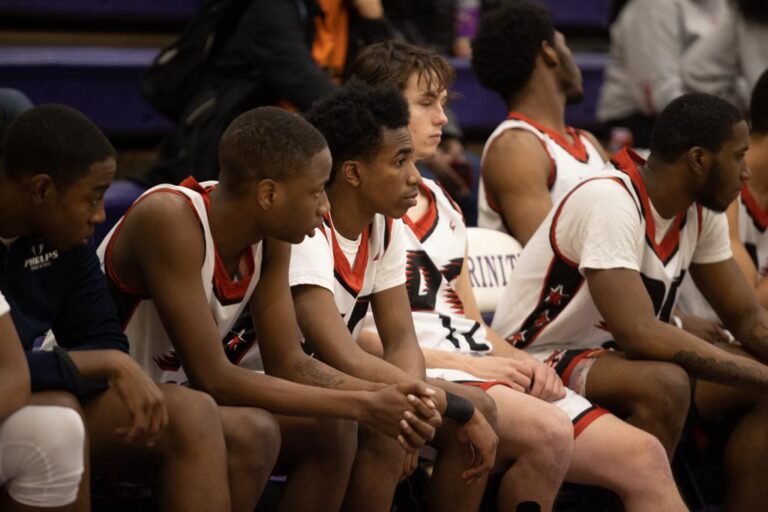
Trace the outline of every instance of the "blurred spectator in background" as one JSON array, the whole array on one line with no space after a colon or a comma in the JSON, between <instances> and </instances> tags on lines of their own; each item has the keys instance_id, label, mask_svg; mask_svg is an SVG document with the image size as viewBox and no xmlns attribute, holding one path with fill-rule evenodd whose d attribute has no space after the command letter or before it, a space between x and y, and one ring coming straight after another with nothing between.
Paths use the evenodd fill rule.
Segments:
<instances>
[{"instance_id":1,"label":"blurred spectator in background","mask_svg":"<svg viewBox=\"0 0 768 512\"><path fill-rule=\"evenodd\" d=\"M683 82L680 70L680 60L695 41L713 32L718 19L723 17L724 0L629 0L611 28L611 40L610 59L605 71L604 83L598 103L597 119L612 128L621 127L631 130L634 146L648 147L653 118L671 101L684 93Z\"/></svg>"},{"instance_id":2,"label":"blurred spectator in background","mask_svg":"<svg viewBox=\"0 0 768 512\"><path fill-rule=\"evenodd\" d=\"M15 89L7 88L0 88L0 142L6 128L17 115L26 110L33 107L31 100L23 93Z\"/></svg>"},{"instance_id":3,"label":"blurred spectator in background","mask_svg":"<svg viewBox=\"0 0 768 512\"><path fill-rule=\"evenodd\" d=\"M684 57L682 65L682 73L686 88L695 92L703 92L719 96L745 109L750 94L763 70L768 66L768 0L732 0L731 4L715 29L711 34L697 42Z\"/></svg>"},{"instance_id":4,"label":"blurred spectator in background","mask_svg":"<svg viewBox=\"0 0 768 512\"><path fill-rule=\"evenodd\" d=\"M454 19L457 0L381 0L387 18L395 29L398 37L412 44L427 48L442 55L449 55L453 54L454 32Z\"/></svg>"},{"instance_id":5,"label":"blurred spectator in background","mask_svg":"<svg viewBox=\"0 0 768 512\"><path fill-rule=\"evenodd\" d=\"M392 31L383 14L381 0L253 0L248 2L235 29L209 64L210 71L180 118L177 130L163 142L158 160L147 176L148 184L177 183L190 175L201 181L218 177L218 153L217 142L224 130L235 117L246 110L263 105L278 105L301 111L308 109L313 102L333 90L343 71L348 57L365 43L391 37Z\"/></svg>"},{"instance_id":6,"label":"blurred spectator in background","mask_svg":"<svg viewBox=\"0 0 768 512\"><path fill-rule=\"evenodd\" d=\"M463 133L451 109L445 108L445 112L448 118L448 123L442 129L442 138L435 155L417 163L422 176L439 181L455 202L459 204L467 226L476 226L478 213L477 203L478 195L480 160L479 155L467 150L465 146Z\"/></svg>"}]
</instances>

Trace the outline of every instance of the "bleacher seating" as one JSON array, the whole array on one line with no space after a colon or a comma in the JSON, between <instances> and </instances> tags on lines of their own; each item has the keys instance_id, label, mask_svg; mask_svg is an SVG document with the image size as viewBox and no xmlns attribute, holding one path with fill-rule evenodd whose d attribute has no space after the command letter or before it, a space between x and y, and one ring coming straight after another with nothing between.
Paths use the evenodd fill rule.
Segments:
<instances>
[{"instance_id":1,"label":"bleacher seating","mask_svg":"<svg viewBox=\"0 0 768 512\"><path fill-rule=\"evenodd\" d=\"M151 62L159 50L154 48L59 47L0 47L0 82L3 86L16 88L26 93L34 103L60 102L81 110L109 135L157 135L170 129L172 124L153 109L143 98L139 90L139 82L143 71Z\"/></svg>"},{"instance_id":2,"label":"bleacher seating","mask_svg":"<svg viewBox=\"0 0 768 512\"><path fill-rule=\"evenodd\" d=\"M205 0L70 0L66 2L59 0L0 0L0 17L7 16L33 18L76 18L81 20L160 21L184 22L191 17ZM566 29L585 29L597 31L604 31L608 28L611 0L580 0L576 9L573 0L543 0L552 13L555 23L560 27Z\"/></svg>"},{"instance_id":3,"label":"bleacher seating","mask_svg":"<svg viewBox=\"0 0 768 512\"><path fill-rule=\"evenodd\" d=\"M58 0L0 0L0 17L9 16L17 19L21 18L30 19L62 19L69 18L86 21L100 20L125 22L130 21L148 21L155 22L162 21L185 22L197 11L205 0L70 0L66 1Z\"/></svg>"},{"instance_id":4,"label":"bleacher seating","mask_svg":"<svg viewBox=\"0 0 768 512\"><path fill-rule=\"evenodd\" d=\"M549 9L552 14L555 25L562 30L569 29L577 29L598 32L607 31L610 23L611 0L580 0L576 2L573 0L543 0L543 2Z\"/></svg>"},{"instance_id":5,"label":"bleacher seating","mask_svg":"<svg viewBox=\"0 0 768 512\"><path fill-rule=\"evenodd\" d=\"M108 135L158 135L170 129L171 123L153 109L141 96L138 86L142 73L158 52L156 48L68 47L0 47L0 74L3 86L18 88L23 91L36 103L61 102L79 109L94 120ZM480 86L471 69L469 61L462 59L451 59L457 70L456 92L461 96L452 105L460 123L466 129L481 132L490 132L506 115L506 109L497 95ZM578 105L568 107L567 118L569 123L579 127L591 128L595 126L595 107L607 57L602 54L576 54L576 60L584 75L585 101Z\"/></svg>"}]
</instances>

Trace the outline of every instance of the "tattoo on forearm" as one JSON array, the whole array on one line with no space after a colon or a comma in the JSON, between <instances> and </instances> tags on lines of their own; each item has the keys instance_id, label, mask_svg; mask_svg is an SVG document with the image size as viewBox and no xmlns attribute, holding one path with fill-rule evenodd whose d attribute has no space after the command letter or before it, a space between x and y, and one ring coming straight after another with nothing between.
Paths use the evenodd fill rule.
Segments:
<instances>
[{"instance_id":1,"label":"tattoo on forearm","mask_svg":"<svg viewBox=\"0 0 768 512\"><path fill-rule=\"evenodd\" d=\"M338 372L313 358L308 358L296 364L295 369L299 376L314 385L330 388L335 388L341 386L345 381L342 375Z\"/></svg>"},{"instance_id":2,"label":"tattoo on forearm","mask_svg":"<svg viewBox=\"0 0 768 512\"><path fill-rule=\"evenodd\" d=\"M753 368L744 366L732 361L717 361L716 359L703 357L693 351L680 351L673 356L673 361L688 371L692 376L722 384L744 387L759 387L768 390L768 378L762 373Z\"/></svg>"}]
</instances>

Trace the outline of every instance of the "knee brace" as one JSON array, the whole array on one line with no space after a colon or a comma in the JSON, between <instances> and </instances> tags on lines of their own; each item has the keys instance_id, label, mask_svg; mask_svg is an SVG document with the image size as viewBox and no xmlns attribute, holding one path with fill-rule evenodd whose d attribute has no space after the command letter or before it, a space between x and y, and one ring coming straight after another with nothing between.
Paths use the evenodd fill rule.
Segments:
<instances>
[{"instance_id":1,"label":"knee brace","mask_svg":"<svg viewBox=\"0 0 768 512\"><path fill-rule=\"evenodd\" d=\"M11 498L24 505L39 507L60 507L75 501L83 469L83 456L85 433L82 421L78 413L65 407L49 406L26 406L13 414L0 425L0 485L5 485Z\"/></svg>"}]
</instances>

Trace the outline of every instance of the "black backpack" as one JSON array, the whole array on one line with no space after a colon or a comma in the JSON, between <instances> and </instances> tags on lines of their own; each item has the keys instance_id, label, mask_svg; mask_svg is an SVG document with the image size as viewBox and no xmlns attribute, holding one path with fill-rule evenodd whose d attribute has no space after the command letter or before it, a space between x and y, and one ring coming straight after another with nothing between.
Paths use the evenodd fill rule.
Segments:
<instances>
[{"instance_id":1,"label":"black backpack","mask_svg":"<svg viewBox=\"0 0 768 512\"><path fill-rule=\"evenodd\" d=\"M178 121L185 106L201 88L205 82L210 61L226 40L234 31L241 16L251 0L207 0L200 12L196 14L176 41L163 49L143 75L140 86L142 93L154 108L171 119Z\"/></svg>"}]
</instances>

